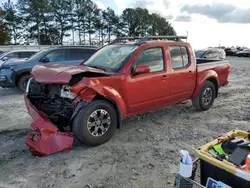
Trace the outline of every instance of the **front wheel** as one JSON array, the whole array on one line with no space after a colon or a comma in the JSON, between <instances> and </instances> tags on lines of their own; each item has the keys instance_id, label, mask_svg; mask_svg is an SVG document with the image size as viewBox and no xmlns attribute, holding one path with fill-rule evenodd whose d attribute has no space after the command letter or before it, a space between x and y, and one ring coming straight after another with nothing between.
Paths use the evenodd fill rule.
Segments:
<instances>
[{"instance_id":1,"label":"front wheel","mask_svg":"<svg viewBox=\"0 0 250 188\"><path fill-rule=\"evenodd\" d=\"M90 146L95 146L100 145L104 143L110 139L113 135L116 129L117 125L117 114L113 105L110 103L106 101L102 100L95 100L97 101L92 101L88 106L81 109L74 119L72 125L74 136L80 141L84 144Z\"/></svg>"},{"instance_id":2,"label":"front wheel","mask_svg":"<svg viewBox=\"0 0 250 188\"><path fill-rule=\"evenodd\" d=\"M195 108L196 109L200 111L205 111L211 108L214 102L215 97L216 95L216 91L215 87L213 83L209 81L206 81L200 92L200 94L192 101Z\"/></svg>"}]
</instances>

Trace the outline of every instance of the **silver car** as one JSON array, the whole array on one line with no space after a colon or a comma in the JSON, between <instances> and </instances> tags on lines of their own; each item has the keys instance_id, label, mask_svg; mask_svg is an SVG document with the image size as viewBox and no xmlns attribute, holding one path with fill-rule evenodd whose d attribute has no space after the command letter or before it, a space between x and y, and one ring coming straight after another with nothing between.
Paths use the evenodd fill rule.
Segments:
<instances>
[{"instance_id":1,"label":"silver car","mask_svg":"<svg viewBox=\"0 0 250 188\"><path fill-rule=\"evenodd\" d=\"M30 57L39 51L40 50L15 50L11 51L0 54L0 66L8 60L13 59L25 59Z\"/></svg>"}]
</instances>

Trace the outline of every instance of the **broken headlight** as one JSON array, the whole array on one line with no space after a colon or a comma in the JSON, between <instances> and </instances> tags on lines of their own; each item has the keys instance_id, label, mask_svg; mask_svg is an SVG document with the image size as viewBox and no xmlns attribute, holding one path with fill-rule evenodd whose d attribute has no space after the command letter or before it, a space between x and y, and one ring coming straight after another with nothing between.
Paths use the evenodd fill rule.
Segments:
<instances>
[{"instance_id":1,"label":"broken headlight","mask_svg":"<svg viewBox=\"0 0 250 188\"><path fill-rule=\"evenodd\" d=\"M75 94L71 92L71 87L67 85L63 85L61 89L61 91L60 96L63 98L73 99L71 100L75 99L76 95Z\"/></svg>"}]
</instances>

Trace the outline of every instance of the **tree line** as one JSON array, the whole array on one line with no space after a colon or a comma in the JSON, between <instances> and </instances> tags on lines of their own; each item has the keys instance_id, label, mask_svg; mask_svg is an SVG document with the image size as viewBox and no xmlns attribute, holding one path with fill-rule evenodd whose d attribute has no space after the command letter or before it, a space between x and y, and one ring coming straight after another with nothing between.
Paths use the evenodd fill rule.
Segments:
<instances>
[{"instance_id":1,"label":"tree line","mask_svg":"<svg viewBox=\"0 0 250 188\"><path fill-rule=\"evenodd\" d=\"M117 15L113 9L109 8L102 10L91 0L19 0L15 3L9 0L0 7L0 44L29 44L35 41L36 42L41 45L59 45L63 44L65 38L71 37L73 42L77 41L77 44L93 44L93 37L96 39L98 44L102 44L106 42L110 42L113 36L135 36L158 35L175 35L176 33L174 29L166 19L158 14L154 13L151 14L147 9L137 8L134 9L128 8L123 11L121 15Z\"/></svg>"}]
</instances>

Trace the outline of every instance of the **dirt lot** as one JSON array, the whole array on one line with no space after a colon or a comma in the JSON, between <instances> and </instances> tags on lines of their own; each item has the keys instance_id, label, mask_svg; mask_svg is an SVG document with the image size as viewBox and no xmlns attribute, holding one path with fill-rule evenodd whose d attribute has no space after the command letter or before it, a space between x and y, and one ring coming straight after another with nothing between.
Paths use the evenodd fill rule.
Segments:
<instances>
[{"instance_id":1,"label":"dirt lot","mask_svg":"<svg viewBox=\"0 0 250 188\"><path fill-rule=\"evenodd\" d=\"M250 59L238 58L230 58L231 66L230 85L220 90L219 98L215 102L214 107L208 111L200 113L195 111L192 107L190 102L186 104L174 105L158 111L129 119L125 121L121 129L117 131L113 138L105 144L94 148L90 148L83 146L79 146L70 151L56 154L45 158L33 157L27 149L24 143L26 133L29 129L29 125L31 120L25 109L22 95L15 90L10 89L6 90L0 89L0 166L0 187L28 187L32 188L37 187L77 187L105 187L109 188L114 187L170 187L178 168L179 154L179 149L188 149L191 153L196 148L221 134L236 128L245 130L250 128ZM157 124L156 122L162 123L162 125Z\"/></svg>"}]
</instances>

